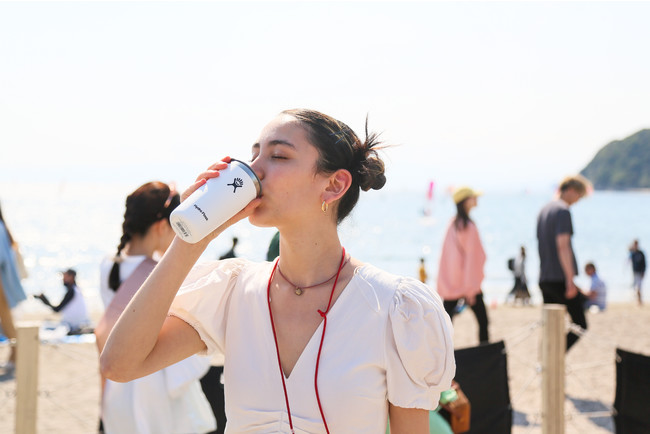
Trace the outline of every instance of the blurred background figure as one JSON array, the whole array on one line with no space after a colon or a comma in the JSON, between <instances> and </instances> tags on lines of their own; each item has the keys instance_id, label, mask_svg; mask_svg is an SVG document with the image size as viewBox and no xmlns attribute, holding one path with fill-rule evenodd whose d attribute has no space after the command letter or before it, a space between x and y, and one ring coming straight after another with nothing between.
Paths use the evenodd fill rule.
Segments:
<instances>
[{"instance_id":1,"label":"blurred background figure","mask_svg":"<svg viewBox=\"0 0 650 434\"><path fill-rule=\"evenodd\" d=\"M120 383L102 379L103 391L102 396L100 430L108 434L119 433L152 433L161 434L184 433L204 433L215 429L215 420L199 381L209 370L209 358L196 355L154 373L130 382ZM180 195L172 188L163 182L149 182L139 187L127 197L121 236L116 255L105 259L100 266L100 288L106 311L96 327L97 342L100 353L110 331L128 302L151 272L172 241L175 235L169 221L170 214L180 203Z\"/></svg>"},{"instance_id":2,"label":"blurred background figure","mask_svg":"<svg viewBox=\"0 0 650 434\"><path fill-rule=\"evenodd\" d=\"M6 225L0 207L0 325L2 328L2 333L9 339L16 339L16 332L11 309L26 298L25 292L21 284L19 272L16 263L17 244ZM6 372L11 372L15 367L16 356L15 345L11 345L10 354L8 360L0 365Z\"/></svg>"},{"instance_id":3,"label":"blurred background figure","mask_svg":"<svg viewBox=\"0 0 650 434\"><path fill-rule=\"evenodd\" d=\"M232 246L230 250L219 257L220 260L232 258L236 257L235 249L238 243L238 238L233 236L232 241Z\"/></svg>"},{"instance_id":4,"label":"blurred background figure","mask_svg":"<svg viewBox=\"0 0 650 434\"><path fill-rule=\"evenodd\" d=\"M267 251L266 260L270 262L272 261L279 256L279 251L280 235L279 231L276 231L269 244L268 250Z\"/></svg>"},{"instance_id":5,"label":"blurred background figure","mask_svg":"<svg viewBox=\"0 0 650 434\"><path fill-rule=\"evenodd\" d=\"M566 177L561 183L559 187L558 195L545 205L540 211L537 218L537 234L540 263L539 285L542 293L544 304L562 304L566 306L572 322L583 330L587 330L587 323L584 311L582 292L575 284L574 279L578 272L577 262L571 239L574 232L570 207L583 198L591 187L590 181L580 175ZM567 351L578 341L580 335L570 330L567 335L566 346Z\"/></svg>"},{"instance_id":6,"label":"blurred background figure","mask_svg":"<svg viewBox=\"0 0 650 434\"><path fill-rule=\"evenodd\" d=\"M428 275L426 271L425 262L425 260L422 256L420 259L419 271L418 269L419 276L419 280L425 284L428 279Z\"/></svg>"},{"instance_id":7,"label":"blurred background figure","mask_svg":"<svg viewBox=\"0 0 650 434\"><path fill-rule=\"evenodd\" d=\"M585 265L585 273L591 278L590 289L585 295L586 300L584 305L585 309L594 312L602 311L606 309L606 294L607 290L605 284L597 274L595 265L591 262L590 262Z\"/></svg>"},{"instance_id":8,"label":"blurred background figure","mask_svg":"<svg viewBox=\"0 0 650 434\"><path fill-rule=\"evenodd\" d=\"M634 240L632 245L630 247L630 259L632 264L633 276L633 285L637 298L638 304L642 306L642 284L646 269L646 262L644 252L640 250L638 240Z\"/></svg>"},{"instance_id":9,"label":"blurred background figure","mask_svg":"<svg viewBox=\"0 0 650 434\"><path fill-rule=\"evenodd\" d=\"M470 306L476 317L479 328L479 343L485 343L489 341L488 325L488 318L481 287L484 276L484 268L486 257L477 227L469 216L470 211L477 206L477 197L481 194L468 187L462 187L455 190L453 194L453 199L457 209L457 213L450 223L445 236L441 253L437 284L437 291L443 300L445 309L451 319L458 312L459 302Z\"/></svg>"},{"instance_id":10,"label":"blurred background figure","mask_svg":"<svg viewBox=\"0 0 650 434\"><path fill-rule=\"evenodd\" d=\"M515 304L519 302L524 305L528 305L530 302L530 294L527 285L527 279L525 271L526 251L525 247L521 246L519 254L517 257L509 259L508 264L508 268L513 272L514 278L514 285L507 298Z\"/></svg>"},{"instance_id":11,"label":"blurred background figure","mask_svg":"<svg viewBox=\"0 0 650 434\"><path fill-rule=\"evenodd\" d=\"M40 294L35 296L52 309L53 311L62 315L61 322L69 329L68 335L80 334L85 332L89 332L88 328L90 324L86 304L82 293L76 283L76 271L73 269L68 269L62 273L63 284L66 290L64 297L58 305L54 306L44 294Z\"/></svg>"}]
</instances>

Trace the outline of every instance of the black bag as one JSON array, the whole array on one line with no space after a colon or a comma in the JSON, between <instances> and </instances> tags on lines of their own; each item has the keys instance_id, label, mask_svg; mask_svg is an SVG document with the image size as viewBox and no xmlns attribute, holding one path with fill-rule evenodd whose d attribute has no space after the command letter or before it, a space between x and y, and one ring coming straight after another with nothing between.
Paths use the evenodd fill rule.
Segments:
<instances>
[{"instance_id":1,"label":"black bag","mask_svg":"<svg viewBox=\"0 0 650 434\"><path fill-rule=\"evenodd\" d=\"M509 258L507 262L507 266L509 270L514 271L515 262L515 258Z\"/></svg>"}]
</instances>

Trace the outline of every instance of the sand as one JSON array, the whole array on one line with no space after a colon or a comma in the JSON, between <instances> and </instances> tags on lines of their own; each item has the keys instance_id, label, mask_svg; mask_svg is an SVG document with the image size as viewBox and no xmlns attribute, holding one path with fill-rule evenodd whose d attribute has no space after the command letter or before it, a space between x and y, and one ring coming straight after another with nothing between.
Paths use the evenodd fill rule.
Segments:
<instances>
[{"instance_id":1,"label":"sand","mask_svg":"<svg viewBox=\"0 0 650 434\"><path fill-rule=\"evenodd\" d=\"M589 331L566 356L566 432L595 434L614 432L613 423L610 413L615 393L615 348L620 347L629 351L650 355L650 306L642 307L631 305L611 305L607 311L588 315ZM96 433L99 411L99 393L98 357L94 343L73 344L40 344L37 433ZM538 306L523 307L499 306L489 309L491 341L504 340L508 354L508 364L510 395L514 410L513 433L541 433L541 375L538 369L542 308ZM4 375L0 373L0 432L14 432L15 404L15 379L10 375ZM475 346L478 340L476 322L471 311L467 310L455 318L455 344L457 348ZM8 345L0 345L0 360L6 360Z\"/></svg>"}]
</instances>

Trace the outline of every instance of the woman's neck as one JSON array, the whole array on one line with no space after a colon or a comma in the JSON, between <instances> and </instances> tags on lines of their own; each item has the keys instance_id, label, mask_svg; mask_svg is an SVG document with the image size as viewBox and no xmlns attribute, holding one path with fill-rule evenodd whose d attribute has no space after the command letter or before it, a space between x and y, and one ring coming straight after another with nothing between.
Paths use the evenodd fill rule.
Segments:
<instances>
[{"instance_id":1,"label":"woman's neck","mask_svg":"<svg viewBox=\"0 0 650 434\"><path fill-rule=\"evenodd\" d=\"M149 258L152 258L157 248L157 243L153 242L155 241L149 237L145 236L134 236L129 242L124 249L124 253L128 256L145 256Z\"/></svg>"},{"instance_id":2,"label":"woman's neck","mask_svg":"<svg viewBox=\"0 0 650 434\"><path fill-rule=\"evenodd\" d=\"M286 231L280 231L280 264L283 274L295 284L308 286L327 278L337 271L341 261L342 253L342 246L338 237L336 226L315 230L302 228L298 230Z\"/></svg>"}]
</instances>

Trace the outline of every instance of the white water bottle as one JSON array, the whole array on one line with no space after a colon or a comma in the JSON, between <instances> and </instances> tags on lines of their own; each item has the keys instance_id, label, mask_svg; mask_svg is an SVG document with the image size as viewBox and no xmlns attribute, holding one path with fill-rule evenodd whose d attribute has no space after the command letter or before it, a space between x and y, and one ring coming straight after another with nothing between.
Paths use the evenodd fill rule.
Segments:
<instances>
[{"instance_id":1,"label":"white water bottle","mask_svg":"<svg viewBox=\"0 0 650 434\"><path fill-rule=\"evenodd\" d=\"M219 171L219 177L208 179L206 183L195 191L170 214L170 223L176 234L185 241L191 243L198 242L233 216L261 194L261 184L259 179L252 169L246 163L232 158L226 169Z\"/></svg>"}]
</instances>

